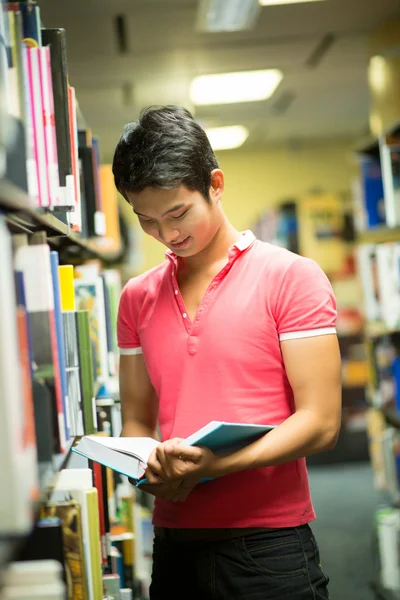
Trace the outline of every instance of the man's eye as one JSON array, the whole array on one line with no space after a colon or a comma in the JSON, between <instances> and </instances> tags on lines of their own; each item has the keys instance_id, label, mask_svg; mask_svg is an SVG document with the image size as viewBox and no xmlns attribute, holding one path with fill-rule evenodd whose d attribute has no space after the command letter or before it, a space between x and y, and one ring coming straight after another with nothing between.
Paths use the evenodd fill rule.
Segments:
<instances>
[{"instance_id":1,"label":"man's eye","mask_svg":"<svg viewBox=\"0 0 400 600\"><path fill-rule=\"evenodd\" d=\"M184 212L177 216L174 216L171 218L176 219L180 219L186 215L188 211L188 209L184 211Z\"/></svg>"}]
</instances>

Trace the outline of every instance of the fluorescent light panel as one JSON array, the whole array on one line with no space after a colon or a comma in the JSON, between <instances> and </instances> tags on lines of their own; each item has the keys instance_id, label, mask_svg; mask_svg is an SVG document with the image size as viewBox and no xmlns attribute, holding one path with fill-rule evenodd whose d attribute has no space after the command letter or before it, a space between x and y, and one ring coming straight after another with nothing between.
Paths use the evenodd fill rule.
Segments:
<instances>
[{"instance_id":1,"label":"fluorescent light panel","mask_svg":"<svg viewBox=\"0 0 400 600\"><path fill-rule=\"evenodd\" d=\"M197 16L197 29L206 32L222 32L237 31L251 29L255 24L260 12L260 6L258 0L200 0Z\"/></svg>"},{"instance_id":2,"label":"fluorescent light panel","mask_svg":"<svg viewBox=\"0 0 400 600\"><path fill-rule=\"evenodd\" d=\"M198 105L211 105L258 101L268 99L275 91L284 75L277 69L271 69L260 71L249 71L199 76L192 81L190 89L190 98L193 104Z\"/></svg>"},{"instance_id":3,"label":"fluorescent light panel","mask_svg":"<svg viewBox=\"0 0 400 600\"><path fill-rule=\"evenodd\" d=\"M233 149L240 147L246 140L249 134L248 130L243 126L238 125L236 126L231 126L211 128L205 130L214 151Z\"/></svg>"},{"instance_id":4,"label":"fluorescent light panel","mask_svg":"<svg viewBox=\"0 0 400 600\"><path fill-rule=\"evenodd\" d=\"M302 3L309 2L324 1L322 0L259 0L260 7L261 6L269 6L278 5L289 4Z\"/></svg>"}]
</instances>

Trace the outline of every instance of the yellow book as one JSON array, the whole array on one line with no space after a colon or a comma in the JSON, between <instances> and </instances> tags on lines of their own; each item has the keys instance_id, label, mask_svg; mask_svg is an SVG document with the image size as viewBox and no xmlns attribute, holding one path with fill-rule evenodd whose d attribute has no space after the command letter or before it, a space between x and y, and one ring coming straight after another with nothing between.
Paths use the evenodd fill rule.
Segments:
<instances>
[{"instance_id":1,"label":"yellow book","mask_svg":"<svg viewBox=\"0 0 400 600\"><path fill-rule=\"evenodd\" d=\"M117 192L115 187L113 174L111 165L100 165L100 181L102 196L103 211L105 216L106 226L106 234L102 241L102 248L107 251L111 252L115 252L119 250L121 245L121 240L119 223L118 202Z\"/></svg>"},{"instance_id":2,"label":"yellow book","mask_svg":"<svg viewBox=\"0 0 400 600\"><path fill-rule=\"evenodd\" d=\"M59 267L60 290L61 304L61 308L63 312L72 311L76 311L75 302L74 273L74 269L72 265L63 265Z\"/></svg>"},{"instance_id":3,"label":"yellow book","mask_svg":"<svg viewBox=\"0 0 400 600\"><path fill-rule=\"evenodd\" d=\"M102 572L101 563L102 563L101 552L100 530L98 498L98 493L96 488L86 490L86 496L88 520L89 537L90 543L91 572L93 596L94 600L103 600Z\"/></svg>"}]
</instances>

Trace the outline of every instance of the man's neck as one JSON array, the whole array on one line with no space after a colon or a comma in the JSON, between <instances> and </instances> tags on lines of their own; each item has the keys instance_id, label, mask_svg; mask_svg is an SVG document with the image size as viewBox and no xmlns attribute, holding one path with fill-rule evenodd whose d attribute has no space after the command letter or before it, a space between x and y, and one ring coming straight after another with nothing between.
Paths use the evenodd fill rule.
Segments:
<instances>
[{"instance_id":1,"label":"man's neck","mask_svg":"<svg viewBox=\"0 0 400 600\"><path fill-rule=\"evenodd\" d=\"M226 218L225 218L213 239L211 241L200 253L190 257L179 260L184 268L184 269L194 274L194 273L206 270L217 263L228 259L229 248L240 239L241 235L231 224Z\"/></svg>"}]
</instances>

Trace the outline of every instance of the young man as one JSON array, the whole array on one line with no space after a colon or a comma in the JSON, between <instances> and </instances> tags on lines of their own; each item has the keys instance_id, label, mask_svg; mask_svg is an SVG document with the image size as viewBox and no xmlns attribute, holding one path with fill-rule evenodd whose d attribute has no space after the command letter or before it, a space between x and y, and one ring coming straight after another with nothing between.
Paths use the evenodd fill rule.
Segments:
<instances>
[{"instance_id":1,"label":"young man","mask_svg":"<svg viewBox=\"0 0 400 600\"><path fill-rule=\"evenodd\" d=\"M146 474L150 483L144 489L156 497L153 521L155 530L151 599L208 600L313 600L328 597L326 576L322 573L317 544L308 523L315 518L304 457L333 447L339 434L341 411L340 357L335 329L335 301L329 281L315 262L254 238L251 232L239 233L224 214L221 202L225 181L204 131L183 107L148 108L136 123L127 125L115 152L113 169L116 185L136 213L143 230L168 248L165 263L128 282L121 297L118 321L118 336L120 351L120 390L124 424L122 436L156 436L159 427L163 443L151 457ZM201 447L182 447L180 440L212 420L279 425L272 432L243 449L220 457ZM213 481L197 484L204 477Z\"/></svg>"}]
</instances>

